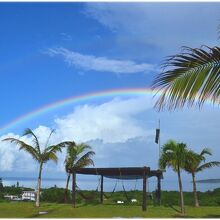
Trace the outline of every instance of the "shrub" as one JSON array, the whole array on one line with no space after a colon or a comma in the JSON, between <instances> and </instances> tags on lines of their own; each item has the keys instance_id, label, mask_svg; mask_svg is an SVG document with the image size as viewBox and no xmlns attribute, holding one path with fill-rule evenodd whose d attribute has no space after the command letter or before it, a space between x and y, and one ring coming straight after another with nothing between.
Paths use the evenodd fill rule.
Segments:
<instances>
[{"instance_id":1,"label":"shrub","mask_svg":"<svg viewBox=\"0 0 220 220\"><path fill-rule=\"evenodd\" d=\"M42 201L58 203L64 203L64 195L65 189L61 188L51 187L53 188L43 189L41 195L41 199ZM70 199L70 194L68 191L68 202Z\"/></svg>"}]
</instances>

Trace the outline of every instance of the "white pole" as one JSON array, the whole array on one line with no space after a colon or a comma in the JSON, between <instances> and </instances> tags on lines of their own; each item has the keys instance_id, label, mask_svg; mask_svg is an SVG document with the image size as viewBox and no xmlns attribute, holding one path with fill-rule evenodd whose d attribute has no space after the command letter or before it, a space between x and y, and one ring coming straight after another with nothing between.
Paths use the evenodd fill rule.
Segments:
<instances>
[{"instance_id":1,"label":"white pole","mask_svg":"<svg viewBox=\"0 0 220 220\"><path fill-rule=\"evenodd\" d=\"M159 138L158 142L159 148L159 159L161 155L161 149L160 136L161 131L160 130L160 118L159 120Z\"/></svg>"}]
</instances>

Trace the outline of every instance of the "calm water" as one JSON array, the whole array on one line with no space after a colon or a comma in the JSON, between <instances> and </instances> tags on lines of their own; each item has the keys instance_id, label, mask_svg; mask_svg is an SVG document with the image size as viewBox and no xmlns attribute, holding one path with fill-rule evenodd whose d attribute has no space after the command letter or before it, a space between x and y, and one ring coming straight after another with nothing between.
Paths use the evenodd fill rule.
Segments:
<instances>
[{"instance_id":1,"label":"calm water","mask_svg":"<svg viewBox=\"0 0 220 220\"><path fill-rule=\"evenodd\" d=\"M105 178L104 179L104 190L107 191L112 191L117 181L117 184L116 191L123 190L122 185L123 183L124 185L126 190L133 190L137 189L141 190L142 188L142 180L123 180L125 181L120 180L116 180ZM18 181L19 182L19 186L23 186L27 187L36 188L36 179L34 178L18 178L14 177L8 178L10 177L4 178L3 176L3 185L6 186L16 185ZM98 178L87 178L79 177L77 180L77 185L82 189L90 189L95 190L100 182ZM42 186L43 188L47 188L52 187L56 185L58 187L65 187L66 183L66 179L49 179L43 178L42 182ZM216 188L220 188L220 183L197 183L197 187L198 191L202 191L202 192L215 189ZM178 190L178 182L176 181L172 181L162 180L161 187L162 185L162 190ZM183 181L183 187L184 191L192 191L192 183L189 181ZM152 191L156 189L157 183L155 180L149 180L148 185L149 189L147 190Z\"/></svg>"}]
</instances>

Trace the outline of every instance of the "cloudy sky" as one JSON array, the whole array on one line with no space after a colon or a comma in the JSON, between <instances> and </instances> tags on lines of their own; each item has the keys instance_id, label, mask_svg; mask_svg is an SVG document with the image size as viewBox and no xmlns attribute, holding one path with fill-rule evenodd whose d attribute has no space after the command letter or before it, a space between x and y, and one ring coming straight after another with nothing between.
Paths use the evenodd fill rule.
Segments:
<instances>
[{"instance_id":1,"label":"cloudy sky","mask_svg":"<svg viewBox=\"0 0 220 220\"><path fill-rule=\"evenodd\" d=\"M157 112L153 107L155 100L152 95L134 95L130 93L125 96L116 95L99 97L65 106L41 113L25 120L5 126L21 116L54 102L75 96L108 90L132 88L149 88L156 74L160 72L160 65L165 57L179 52L182 46L200 47L205 44L211 46L218 45L217 27L220 19L220 3L0 3L0 24L1 30L0 59L1 89L0 98L1 102L0 115L0 139L11 137L21 138L26 141L31 141L26 137L21 137L23 130L28 127L34 130L43 144L52 128L57 130L51 138L51 143L55 143L65 140L90 143L96 153L94 159L96 166L108 167L113 166L149 166L156 170L158 157L158 146L154 143L155 129L158 125L158 119L161 119L161 140L163 145L168 139L174 139L185 143L194 150L199 151L204 147L210 147L214 155L210 159L219 161L220 147L220 129L219 108L207 103L202 110L194 109L185 109L174 112ZM0 142L0 176L24 176L35 177L37 166L30 156L24 152L18 151L18 147L5 142ZM65 176L63 165L64 151L57 165L50 163L44 169L44 176ZM219 169L213 169L198 175L198 178L218 178ZM169 170L164 177L170 179L176 179L175 174ZM190 179L189 175L183 174L184 179Z\"/></svg>"}]
</instances>

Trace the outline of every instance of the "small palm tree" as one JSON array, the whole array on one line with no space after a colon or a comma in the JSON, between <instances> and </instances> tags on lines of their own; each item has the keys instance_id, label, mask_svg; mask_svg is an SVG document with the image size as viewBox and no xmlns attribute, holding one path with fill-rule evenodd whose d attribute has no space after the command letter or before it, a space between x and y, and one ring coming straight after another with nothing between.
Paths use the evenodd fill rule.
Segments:
<instances>
[{"instance_id":1,"label":"small palm tree","mask_svg":"<svg viewBox=\"0 0 220 220\"><path fill-rule=\"evenodd\" d=\"M30 154L33 158L33 159L37 161L39 165L39 171L37 185L37 190L36 207L40 207L40 201L41 181L41 177L42 173L43 165L44 164L50 160L57 162L58 159L56 155L57 151L61 152L61 147L64 145L62 144L48 146L49 140L54 130L52 130L46 142L44 149L41 149L38 138L31 129L27 128L24 132L23 136L28 136L28 135L32 136L33 140L33 146L26 143L18 139L14 138L7 138L2 141L9 141L16 144L20 146L19 150L23 150Z\"/></svg>"},{"instance_id":2,"label":"small palm tree","mask_svg":"<svg viewBox=\"0 0 220 220\"><path fill-rule=\"evenodd\" d=\"M161 156L159 160L159 164L161 169L165 169L167 167L172 167L175 173L176 171L178 175L178 178L179 188L180 194L181 206L181 210L182 214L185 214L184 201L182 184L181 175L181 170L184 168L185 164L186 155L187 149L186 145L183 143L177 143L177 142L173 140L169 140L168 142L163 145Z\"/></svg>"},{"instance_id":3,"label":"small palm tree","mask_svg":"<svg viewBox=\"0 0 220 220\"><path fill-rule=\"evenodd\" d=\"M210 150L211 149L205 148L200 152L202 153L198 154L191 150L187 152L186 162L184 167L185 171L186 171L192 175L193 189L194 197L195 207L199 207L198 195L197 194L196 183L195 174L206 169L217 166L220 166L220 162L216 161L214 161L206 163L201 163L206 161L205 155L212 155L212 154Z\"/></svg>"},{"instance_id":4,"label":"small palm tree","mask_svg":"<svg viewBox=\"0 0 220 220\"><path fill-rule=\"evenodd\" d=\"M83 143L77 145L75 142L70 142L66 144L67 148L67 152L65 162L65 167L67 174L67 179L64 199L66 203L67 201L67 199L68 187L71 174L71 171L74 169L82 168L90 165L94 165L94 163L92 159L90 158L96 153L93 151L91 151L91 146L88 145ZM72 177L73 182L75 182L75 175L73 172ZM75 198L74 194L73 193L73 198ZM75 204L75 201L73 201L73 204ZM74 193L74 190L71 192Z\"/></svg>"}]
</instances>

